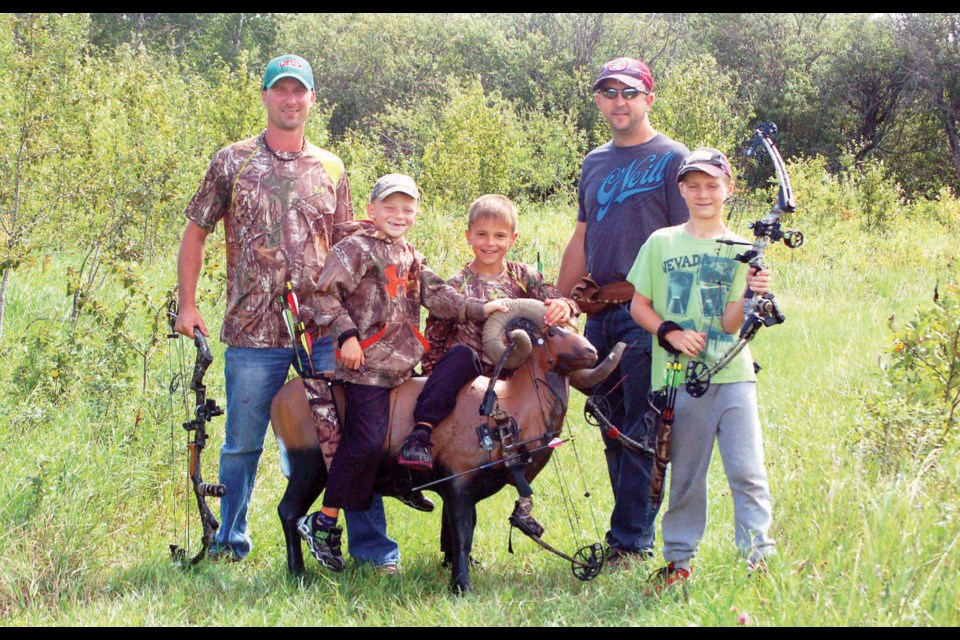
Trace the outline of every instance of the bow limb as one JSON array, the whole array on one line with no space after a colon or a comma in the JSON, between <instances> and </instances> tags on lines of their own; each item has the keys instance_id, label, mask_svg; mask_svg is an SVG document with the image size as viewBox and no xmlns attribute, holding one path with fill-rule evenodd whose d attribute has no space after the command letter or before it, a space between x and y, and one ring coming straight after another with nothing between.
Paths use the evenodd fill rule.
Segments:
<instances>
[{"instance_id":1,"label":"bow limb","mask_svg":"<svg viewBox=\"0 0 960 640\"><path fill-rule=\"evenodd\" d=\"M779 188L777 201L773 211L779 213L792 213L797 209L790 180L783 160L776 145L775 139L778 133L775 123L769 122L758 126L753 133L751 140L751 148L747 153L748 157L754 155L761 145L773 163L778 182Z\"/></svg>"},{"instance_id":2,"label":"bow limb","mask_svg":"<svg viewBox=\"0 0 960 640\"><path fill-rule=\"evenodd\" d=\"M190 477L197 503L198 510L202 528L201 549L190 561L191 565L196 564L204 558L208 549L212 546L215 534L219 527L219 523L206 501L207 496L222 497L223 491L215 488L224 486L205 483L202 478L200 461L203 447L195 442L187 444L190 454L189 471Z\"/></svg>"},{"instance_id":3,"label":"bow limb","mask_svg":"<svg viewBox=\"0 0 960 640\"><path fill-rule=\"evenodd\" d=\"M656 454L654 450L622 433L618 428L609 421L606 414L608 408L605 401L600 397L595 395L588 398L585 404L584 412L588 423L598 427L604 435L619 442L627 451L650 458L655 458Z\"/></svg>"}]
</instances>

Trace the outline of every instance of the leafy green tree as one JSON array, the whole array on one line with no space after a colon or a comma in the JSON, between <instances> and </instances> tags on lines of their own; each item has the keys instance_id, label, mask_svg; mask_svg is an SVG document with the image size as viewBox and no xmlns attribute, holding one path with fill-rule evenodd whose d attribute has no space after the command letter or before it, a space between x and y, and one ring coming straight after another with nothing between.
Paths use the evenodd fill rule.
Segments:
<instances>
[{"instance_id":1,"label":"leafy green tree","mask_svg":"<svg viewBox=\"0 0 960 640\"><path fill-rule=\"evenodd\" d=\"M427 199L436 202L447 202L462 205L485 193L500 193L508 195L514 192L511 170L522 137L517 119L507 103L497 94L486 96L478 80L462 84L452 77L449 81L449 99L443 107L435 137L425 148L423 158L424 173L421 179Z\"/></svg>"},{"instance_id":2,"label":"leafy green tree","mask_svg":"<svg viewBox=\"0 0 960 640\"><path fill-rule=\"evenodd\" d=\"M701 146L709 146L722 149L734 162L740 148L751 133L754 124L752 111L737 102L736 92L740 78L733 73L724 72L710 55L700 54L672 67L655 83L656 99L650 116L655 128L686 144L691 149Z\"/></svg>"},{"instance_id":3,"label":"leafy green tree","mask_svg":"<svg viewBox=\"0 0 960 640\"><path fill-rule=\"evenodd\" d=\"M911 74L938 124L945 146L938 149L949 161L949 166L942 167L945 180L956 192L960 190L960 15L954 14L895 14L892 20L894 31L900 43L906 50L912 61Z\"/></svg>"},{"instance_id":4,"label":"leafy green tree","mask_svg":"<svg viewBox=\"0 0 960 640\"><path fill-rule=\"evenodd\" d=\"M143 46L152 53L169 53L203 73L219 58L235 69L244 58L264 63L272 57L277 28L275 15L268 13L92 13L89 42L108 54L121 45L129 45L135 50Z\"/></svg>"},{"instance_id":5,"label":"leafy green tree","mask_svg":"<svg viewBox=\"0 0 960 640\"><path fill-rule=\"evenodd\" d=\"M886 19L864 15L857 17L842 27L842 36L836 40L837 46L831 55L821 83L821 91L827 102L837 105L840 114L837 123L854 146L854 158L858 163L873 153L884 159L896 154L896 150L887 137L903 128L902 119L912 95L908 85L909 65L905 51L895 39Z\"/></svg>"},{"instance_id":6,"label":"leafy green tree","mask_svg":"<svg viewBox=\"0 0 960 640\"><path fill-rule=\"evenodd\" d=\"M960 288L952 281L935 288L933 304L915 311L900 329L891 322L893 337L887 356L883 361L883 385L880 394L865 399L868 420L862 421L857 434L861 448L896 471L904 461L921 459L940 449L956 438L956 428L960 407Z\"/></svg>"},{"instance_id":7,"label":"leafy green tree","mask_svg":"<svg viewBox=\"0 0 960 640\"><path fill-rule=\"evenodd\" d=\"M296 53L306 58L314 69L318 99L332 105L330 129L338 137L348 130L375 127L376 117L388 105L413 105L427 97L442 94L444 81L443 62L449 58L451 35L444 22L444 16L432 14L308 14L304 15L285 15L280 19L277 49Z\"/></svg>"},{"instance_id":8,"label":"leafy green tree","mask_svg":"<svg viewBox=\"0 0 960 640\"><path fill-rule=\"evenodd\" d=\"M86 16L74 14L2 14L0 18L0 176L0 263L3 279L0 285L0 337L3 330L8 287L13 273L42 250L44 226L58 224L67 210L65 203L87 188L68 170L70 158L77 154L76 119L77 104L72 83L76 68L84 56L85 35L88 23Z\"/></svg>"},{"instance_id":9,"label":"leafy green tree","mask_svg":"<svg viewBox=\"0 0 960 640\"><path fill-rule=\"evenodd\" d=\"M533 109L521 111L519 118L521 142L517 149L517 155L512 166L514 189L518 196L537 201L544 201L553 197L575 201L580 169L583 158L585 135L578 130L572 114L565 112L546 113Z\"/></svg>"},{"instance_id":10,"label":"leafy green tree","mask_svg":"<svg viewBox=\"0 0 960 640\"><path fill-rule=\"evenodd\" d=\"M736 73L740 80L735 97L742 103L751 107L759 120L776 122L783 134L780 143L783 154L829 152L836 148L839 141L834 129L823 124L835 116L835 106L824 102L821 90L824 67L835 44L839 25L850 18L850 14L791 14L783 13L733 14L700 14L688 18L686 51L710 52L723 70Z\"/></svg>"},{"instance_id":11,"label":"leafy green tree","mask_svg":"<svg viewBox=\"0 0 960 640\"><path fill-rule=\"evenodd\" d=\"M87 185L84 197L70 202L72 215L60 223L60 237L69 239L70 247L82 250L83 259L79 267L71 267L68 289L72 299L73 322L102 281L101 264L119 261L140 263L168 250L175 239L175 224L182 210L182 196L195 181L203 157L185 150L198 145L195 133L189 126L193 88L179 71L181 66L171 57L151 56L144 50L121 46L112 56L91 59L74 75L75 92L83 110L78 133L81 143L80 152L69 161L70 171Z\"/></svg>"},{"instance_id":12,"label":"leafy green tree","mask_svg":"<svg viewBox=\"0 0 960 640\"><path fill-rule=\"evenodd\" d=\"M435 136L444 99L422 98L416 107L388 104L378 119L378 126L351 128L333 148L343 158L348 170L355 201L368 195L378 177L391 172L400 172L415 176L422 174L424 150Z\"/></svg>"}]
</instances>

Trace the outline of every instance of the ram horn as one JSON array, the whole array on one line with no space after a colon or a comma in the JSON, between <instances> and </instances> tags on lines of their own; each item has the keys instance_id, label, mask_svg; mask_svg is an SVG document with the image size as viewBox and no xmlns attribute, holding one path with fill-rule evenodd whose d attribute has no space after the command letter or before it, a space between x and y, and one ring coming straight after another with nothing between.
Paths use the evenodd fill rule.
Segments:
<instances>
[{"instance_id":1,"label":"ram horn","mask_svg":"<svg viewBox=\"0 0 960 640\"><path fill-rule=\"evenodd\" d=\"M485 322L483 332L484 355L494 364L498 363L508 345L508 340L513 342L515 347L505 361L504 368L514 369L526 362L532 351L531 337L522 329L513 329L507 334L507 326L511 321L522 318L530 321L539 328L543 325L546 308L542 302L534 299L506 299L501 301L510 311L493 313Z\"/></svg>"},{"instance_id":2,"label":"ram horn","mask_svg":"<svg viewBox=\"0 0 960 640\"><path fill-rule=\"evenodd\" d=\"M585 393L589 393L592 388L607 378L618 365L626 345L624 342L618 342L609 355L592 369L583 369L572 372L569 376L569 381L571 386Z\"/></svg>"}]
</instances>

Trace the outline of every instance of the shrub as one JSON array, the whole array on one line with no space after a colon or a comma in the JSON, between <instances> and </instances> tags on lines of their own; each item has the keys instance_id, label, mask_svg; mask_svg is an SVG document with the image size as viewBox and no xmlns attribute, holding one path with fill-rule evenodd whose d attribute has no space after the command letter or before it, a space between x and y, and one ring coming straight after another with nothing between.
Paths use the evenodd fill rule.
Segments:
<instances>
[{"instance_id":1,"label":"shrub","mask_svg":"<svg viewBox=\"0 0 960 640\"><path fill-rule=\"evenodd\" d=\"M949 444L955 437L957 410L960 405L960 290L955 283L947 283L941 296L938 288L932 307L917 311L901 330L892 326L893 338L882 367L883 375L882 385L877 396L863 398L866 416L857 427L856 439L861 451L878 460L884 468L897 469L905 462L924 458L934 450Z\"/></svg>"}]
</instances>

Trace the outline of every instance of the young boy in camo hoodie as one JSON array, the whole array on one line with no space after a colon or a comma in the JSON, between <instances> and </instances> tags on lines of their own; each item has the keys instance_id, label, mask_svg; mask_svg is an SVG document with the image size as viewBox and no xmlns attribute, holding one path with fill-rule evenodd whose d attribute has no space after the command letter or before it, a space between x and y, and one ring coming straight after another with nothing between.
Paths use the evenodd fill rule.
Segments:
<instances>
[{"instance_id":1,"label":"young boy in camo hoodie","mask_svg":"<svg viewBox=\"0 0 960 640\"><path fill-rule=\"evenodd\" d=\"M367 221L355 221L335 230L335 234L351 234L335 244L327 256L318 283L313 314L318 326L328 328L338 347L336 377L346 383L346 419L339 446L331 464L321 510L298 521L298 531L319 563L333 571L341 571L345 565L340 547L342 528L336 525L340 509L366 509L371 503L378 462L389 427L390 390L409 379L428 345L418 329L421 304L439 317L481 321L494 312L507 310L500 302L469 298L448 285L427 266L425 258L403 238L414 224L419 210L419 191L413 179L403 174L388 174L379 179L372 190ZM458 390L453 376L439 374L430 378L417 403L413 418L437 423L452 412ZM467 369L464 363L448 360L442 368L451 372Z\"/></svg>"}]
</instances>

